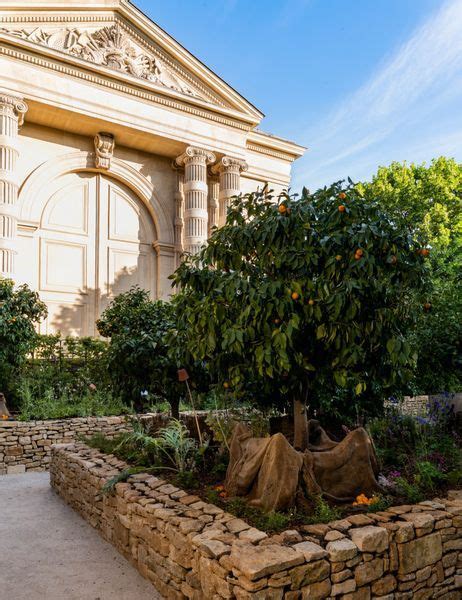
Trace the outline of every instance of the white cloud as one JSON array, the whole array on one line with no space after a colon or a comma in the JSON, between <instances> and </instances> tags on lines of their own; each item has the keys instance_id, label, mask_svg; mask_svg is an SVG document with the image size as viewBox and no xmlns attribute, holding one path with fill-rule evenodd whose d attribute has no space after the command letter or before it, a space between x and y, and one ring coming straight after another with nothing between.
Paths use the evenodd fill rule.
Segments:
<instances>
[{"instance_id":1,"label":"white cloud","mask_svg":"<svg viewBox=\"0 0 462 600\"><path fill-rule=\"evenodd\" d=\"M406 129L413 123L412 133L408 150L416 146L416 129L422 128L422 134L429 134L428 128L433 127L436 138L439 117L444 116L444 108L456 96L461 97L462 55L462 0L450 0L445 2L440 10L428 18L413 34L410 39L381 66L376 74L341 105L323 122L307 133L304 141L311 149L295 170L295 188L307 181L309 186L320 185L350 174L354 177L369 164L373 156L380 162L381 158L380 146L387 147L387 156L390 150L389 144L396 144L401 154L408 143ZM437 147L447 147L442 140L438 139ZM369 166L373 171L378 163ZM462 112L459 107L459 118Z\"/></svg>"}]
</instances>

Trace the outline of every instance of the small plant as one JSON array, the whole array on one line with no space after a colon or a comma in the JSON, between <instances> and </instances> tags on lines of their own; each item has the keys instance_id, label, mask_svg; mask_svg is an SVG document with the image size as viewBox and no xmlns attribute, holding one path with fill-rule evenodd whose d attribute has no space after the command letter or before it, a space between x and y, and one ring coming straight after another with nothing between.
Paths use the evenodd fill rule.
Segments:
<instances>
[{"instance_id":1,"label":"small plant","mask_svg":"<svg viewBox=\"0 0 462 600\"><path fill-rule=\"evenodd\" d=\"M440 471L434 464L428 461L418 461L416 464L416 474L414 478L417 485L423 490L434 491L438 484L445 480L446 478L445 474Z\"/></svg>"},{"instance_id":2,"label":"small plant","mask_svg":"<svg viewBox=\"0 0 462 600\"><path fill-rule=\"evenodd\" d=\"M102 489L102 494L113 494L115 490L115 486L119 483L127 481L130 476L143 472L148 472L150 471L142 467L130 467L122 471L117 475L108 480L104 485Z\"/></svg>"},{"instance_id":3,"label":"small plant","mask_svg":"<svg viewBox=\"0 0 462 600\"><path fill-rule=\"evenodd\" d=\"M393 500L391 496L378 495L374 497L374 501L368 506L367 511L371 513L381 512L385 511L393 505Z\"/></svg>"},{"instance_id":4,"label":"small plant","mask_svg":"<svg viewBox=\"0 0 462 600\"><path fill-rule=\"evenodd\" d=\"M400 495L404 496L409 503L414 504L422 501L424 497L420 488L403 477L397 477L395 481L397 491Z\"/></svg>"},{"instance_id":5,"label":"small plant","mask_svg":"<svg viewBox=\"0 0 462 600\"><path fill-rule=\"evenodd\" d=\"M315 507L314 512L310 516L306 518L306 524L328 523L337 520L341 517L341 513L339 509L335 507L330 506L326 500L324 500L322 496L318 496L314 498L315 503Z\"/></svg>"}]
</instances>

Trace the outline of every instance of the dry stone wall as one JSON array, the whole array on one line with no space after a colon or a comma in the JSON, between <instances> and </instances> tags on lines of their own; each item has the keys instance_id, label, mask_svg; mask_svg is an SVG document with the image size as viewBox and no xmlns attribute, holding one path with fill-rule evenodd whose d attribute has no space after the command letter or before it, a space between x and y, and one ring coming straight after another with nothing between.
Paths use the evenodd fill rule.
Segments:
<instances>
[{"instance_id":1,"label":"dry stone wall","mask_svg":"<svg viewBox=\"0 0 462 600\"><path fill-rule=\"evenodd\" d=\"M107 539L169 600L217 600L226 599L249 600L320 600L325 599L368 600L374 598L385 600L425 600L431 598L458 600L462 599L462 492L450 492L447 499L438 499L412 506L400 506L375 514L359 514L328 524L304 526L302 531L288 531L271 536L250 526L242 520L150 474L134 474L125 482L116 483L113 495L102 494L103 485L127 466L114 456L103 454L82 444L52 447L51 483L56 492Z\"/></svg>"},{"instance_id":2,"label":"dry stone wall","mask_svg":"<svg viewBox=\"0 0 462 600\"><path fill-rule=\"evenodd\" d=\"M48 470L51 457L51 446L55 443L66 443L74 441L77 435L90 436L96 432L101 432L110 437L129 429L129 425L124 417L116 416L114 417L91 417L40 421L0 421L0 475L7 474L22 473L26 471L41 471Z\"/></svg>"},{"instance_id":3,"label":"dry stone wall","mask_svg":"<svg viewBox=\"0 0 462 600\"><path fill-rule=\"evenodd\" d=\"M0 421L0 475L23 473L27 471L41 471L48 470L51 457L51 445L56 444L74 442L77 436L91 436L99 431L110 438L133 428L125 416L112 416L110 417L88 417L52 420L22 421ZM150 413L137 416L142 420L146 428L152 433L167 425L170 418L168 414L162 413ZM194 416L189 412L184 412L180 416L193 437L197 437L197 428ZM205 419L207 413L203 412L197 413L200 426L203 431L207 430Z\"/></svg>"}]
</instances>

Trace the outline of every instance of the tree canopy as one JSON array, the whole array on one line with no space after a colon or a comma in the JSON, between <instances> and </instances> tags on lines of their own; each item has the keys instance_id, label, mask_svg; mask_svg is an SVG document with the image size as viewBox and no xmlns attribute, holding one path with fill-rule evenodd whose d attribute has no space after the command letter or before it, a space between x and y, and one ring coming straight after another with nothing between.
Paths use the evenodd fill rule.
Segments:
<instances>
[{"instance_id":1,"label":"tree canopy","mask_svg":"<svg viewBox=\"0 0 462 600\"><path fill-rule=\"evenodd\" d=\"M312 194L305 190L300 198L283 194L278 199L263 191L234 200L228 212L226 224L212 234L207 245L198 256L187 259L174 274L174 283L183 290L177 299L180 323L185 331L185 348L198 360L204 361L214 377L226 387L239 391L256 380L262 391L261 397L270 402L281 402L284 398L304 403L317 388L335 385L361 395L377 384L385 391L398 386L409 377L416 358L407 339L407 330L422 310L427 269L427 250L419 240L419 235L386 214L376 200L365 200L356 186L337 184Z\"/></svg>"},{"instance_id":2,"label":"tree canopy","mask_svg":"<svg viewBox=\"0 0 462 600\"><path fill-rule=\"evenodd\" d=\"M363 183L357 186L366 199L374 198L394 218L412 231L417 231L430 246L431 287L427 299L429 310L421 314L411 340L418 354L418 363L410 390L416 393L433 393L441 391L459 391L462 384L462 297L460 293L462 282L462 164L448 158L440 157L432 161L429 166L393 162L389 167L380 167L371 182Z\"/></svg>"}]
</instances>

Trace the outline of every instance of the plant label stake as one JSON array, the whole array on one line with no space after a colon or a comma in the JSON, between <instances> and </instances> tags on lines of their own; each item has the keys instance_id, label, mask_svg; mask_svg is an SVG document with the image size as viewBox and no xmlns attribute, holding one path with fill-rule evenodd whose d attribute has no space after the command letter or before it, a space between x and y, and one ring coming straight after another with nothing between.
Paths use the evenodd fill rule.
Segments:
<instances>
[{"instance_id":1,"label":"plant label stake","mask_svg":"<svg viewBox=\"0 0 462 600\"><path fill-rule=\"evenodd\" d=\"M185 368L178 370L178 380L181 382L185 382L188 392L193 411L193 414L195 419L200 445L201 447L203 444L202 436L201 432L197 414L193 398L188 381L189 375Z\"/></svg>"}]
</instances>

